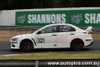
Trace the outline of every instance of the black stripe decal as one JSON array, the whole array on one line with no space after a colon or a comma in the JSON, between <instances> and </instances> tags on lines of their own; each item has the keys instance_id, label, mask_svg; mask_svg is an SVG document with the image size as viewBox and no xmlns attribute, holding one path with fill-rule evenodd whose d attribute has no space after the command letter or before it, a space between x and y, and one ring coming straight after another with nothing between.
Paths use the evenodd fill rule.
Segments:
<instances>
[{"instance_id":1,"label":"black stripe decal","mask_svg":"<svg viewBox=\"0 0 100 67\"><path fill-rule=\"evenodd\" d=\"M32 38L31 38L34 42L36 46L36 43L34 39Z\"/></svg>"}]
</instances>

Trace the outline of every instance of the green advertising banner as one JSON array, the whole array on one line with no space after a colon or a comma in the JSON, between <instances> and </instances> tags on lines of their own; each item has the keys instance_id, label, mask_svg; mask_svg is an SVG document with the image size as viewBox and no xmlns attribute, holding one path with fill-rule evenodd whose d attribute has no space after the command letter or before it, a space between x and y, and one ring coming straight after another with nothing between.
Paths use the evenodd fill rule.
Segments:
<instances>
[{"instance_id":1,"label":"green advertising banner","mask_svg":"<svg viewBox=\"0 0 100 67\"><path fill-rule=\"evenodd\" d=\"M50 10L46 11L17 11L16 14L16 21L15 21L17 26L44 26L50 24L58 24L67 23L82 27L92 26L95 27L100 27L100 9L92 9L90 10L52 10L48 11Z\"/></svg>"}]
</instances>

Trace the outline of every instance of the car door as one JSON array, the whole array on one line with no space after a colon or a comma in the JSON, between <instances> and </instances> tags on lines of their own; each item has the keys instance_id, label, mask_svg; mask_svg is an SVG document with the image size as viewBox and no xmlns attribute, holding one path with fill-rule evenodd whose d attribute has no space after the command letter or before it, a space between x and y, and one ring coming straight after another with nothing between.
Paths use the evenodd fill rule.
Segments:
<instances>
[{"instance_id":1,"label":"car door","mask_svg":"<svg viewBox=\"0 0 100 67\"><path fill-rule=\"evenodd\" d=\"M57 36L56 30L56 26L51 26L49 27L48 27L44 29L40 30L42 32L40 34L36 34L35 36L35 40L37 44L37 46L44 48L54 48L55 45L56 47L56 34Z\"/></svg>"},{"instance_id":2,"label":"car door","mask_svg":"<svg viewBox=\"0 0 100 67\"><path fill-rule=\"evenodd\" d=\"M71 45L69 45L72 38L73 40L73 38L75 34L75 29L73 27L66 25L60 25L58 30L59 30L58 34L56 40L57 38L57 45L60 47L69 47Z\"/></svg>"}]
</instances>

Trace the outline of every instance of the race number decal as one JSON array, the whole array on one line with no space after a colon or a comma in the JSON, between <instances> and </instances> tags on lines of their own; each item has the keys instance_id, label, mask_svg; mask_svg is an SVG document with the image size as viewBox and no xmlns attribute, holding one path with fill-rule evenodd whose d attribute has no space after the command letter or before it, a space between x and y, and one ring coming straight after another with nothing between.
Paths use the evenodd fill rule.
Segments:
<instances>
[{"instance_id":1,"label":"race number decal","mask_svg":"<svg viewBox=\"0 0 100 67\"><path fill-rule=\"evenodd\" d=\"M37 38L39 44L40 43L44 43L44 38Z\"/></svg>"}]
</instances>

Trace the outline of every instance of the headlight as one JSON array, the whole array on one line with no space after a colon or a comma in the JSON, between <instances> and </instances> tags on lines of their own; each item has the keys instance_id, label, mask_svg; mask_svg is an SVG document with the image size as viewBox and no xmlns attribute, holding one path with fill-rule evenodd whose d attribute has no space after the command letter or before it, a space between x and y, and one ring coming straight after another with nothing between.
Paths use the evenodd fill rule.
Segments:
<instances>
[{"instance_id":1,"label":"headlight","mask_svg":"<svg viewBox=\"0 0 100 67\"><path fill-rule=\"evenodd\" d=\"M17 39L19 38L13 38L10 40L15 41L19 40Z\"/></svg>"}]
</instances>

